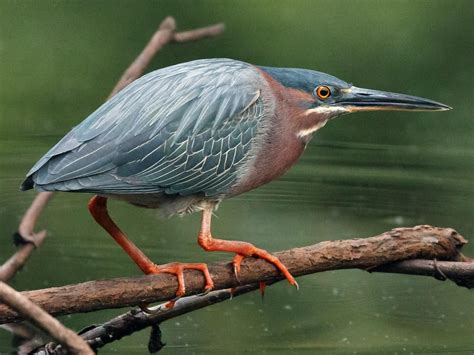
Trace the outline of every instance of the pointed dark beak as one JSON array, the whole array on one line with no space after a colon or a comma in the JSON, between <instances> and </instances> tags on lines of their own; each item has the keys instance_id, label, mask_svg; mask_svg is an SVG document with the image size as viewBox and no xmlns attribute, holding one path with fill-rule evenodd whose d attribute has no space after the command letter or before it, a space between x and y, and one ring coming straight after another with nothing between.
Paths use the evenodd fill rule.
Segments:
<instances>
[{"instance_id":1,"label":"pointed dark beak","mask_svg":"<svg viewBox=\"0 0 474 355\"><path fill-rule=\"evenodd\" d=\"M363 111L371 111L386 110L401 111L405 110L416 111L443 111L452 109L450 107L441 103L423 98L401 94L368 89L364 89L353 86L350 88L342 90L342 94L335 104L343 106L350 112Z\"/></svg>"}]
</instances>

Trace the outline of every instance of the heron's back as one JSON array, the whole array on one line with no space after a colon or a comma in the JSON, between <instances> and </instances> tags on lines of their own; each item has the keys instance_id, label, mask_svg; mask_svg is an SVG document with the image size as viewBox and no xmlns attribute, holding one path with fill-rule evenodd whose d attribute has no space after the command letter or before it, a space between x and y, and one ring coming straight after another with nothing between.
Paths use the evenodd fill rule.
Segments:
<instances>
[{"instance_id":1,"label":"heron's back","mask_svg":"<svg viewBox=\"0 0 474 355\"><path fill-rule=\"evenodd\" d=\"M247 63L226 59L209 59L185 63L152 72L132 83L98 109L72 130L32 168L22 186L24 190L34 187L41 191L72 191L122 195L131 194L155 194L182 195L203 194L207 196L224 196L245 172L246 165L255 155L254 148L265 129L262 119L268 110L260 95L264 83L257 69Z\"/></svg>"}]
</instances>

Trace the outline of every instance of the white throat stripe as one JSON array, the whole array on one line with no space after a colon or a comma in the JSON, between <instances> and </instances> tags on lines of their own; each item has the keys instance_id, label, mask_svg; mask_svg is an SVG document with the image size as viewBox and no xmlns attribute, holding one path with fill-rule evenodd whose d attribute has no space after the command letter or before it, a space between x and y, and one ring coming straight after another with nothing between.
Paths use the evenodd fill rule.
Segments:
<instances>
[{"instance_id":1,"label":"white throat stripe","mask_svg":"<svg viewBox=\"0 0 474 355\"><path fill-rule=\"evenodd\" d=\"M312 127L305 129L299 131L297 135L299 138L303 138L313 133L324 126L327 122L327 120L323 120L325 121L321 121L317 124Z\"/></svg>"},{"instance_id":2,"label":"white throat stripe","mask_svg":"<svg viewBox=\"0 0 474 355\"><path fill-rule=\"evenodd\" d=\"M349 111L346 107L342 106L318 106L318 107L306 110L305 114L308 115L313 113L320 114L341 114Z\"/></svg>"}]
</instances>

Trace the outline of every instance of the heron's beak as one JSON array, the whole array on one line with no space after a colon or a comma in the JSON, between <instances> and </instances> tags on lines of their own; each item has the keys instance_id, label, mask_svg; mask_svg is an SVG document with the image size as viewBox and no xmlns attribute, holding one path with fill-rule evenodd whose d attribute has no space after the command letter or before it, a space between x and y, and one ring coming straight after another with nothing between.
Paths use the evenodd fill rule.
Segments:
<instances>
[{"instance_id":1,"label":"heron's beak","mask_svg":"<svg viewBox=\"0 0 474 355\"><path fill-rule=\"evenodd\" d=\"M452 109L450 107L441 103L423 98L401 94L368 89L364 89L353 86L342 90L342 94L335 104L345 107L350 112L387 110L398 111L410 110L411 111L443 111Z\"/></svg>"}]
</instances>

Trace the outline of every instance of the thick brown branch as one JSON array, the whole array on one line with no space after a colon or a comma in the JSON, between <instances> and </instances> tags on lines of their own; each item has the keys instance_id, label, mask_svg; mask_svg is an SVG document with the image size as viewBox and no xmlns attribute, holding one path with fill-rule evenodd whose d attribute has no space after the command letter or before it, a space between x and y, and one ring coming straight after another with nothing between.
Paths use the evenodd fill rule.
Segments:
<instances>
[{"instance_id":1,"label":"thick brown branch","mask_svg":"<svg viewBox=\"0 0 474 355\"><path fill-rule=\"evenodd\" d=\"M275 253L295 276L331 270L353 268L372 269L387 263L418 258L425 259L458 260L462 257L458 250L466 243L465 239L452 229L426 226L420 226L412 228L399 228L371 238L321 242L311 246ZM57 315L91 311L108 308L116 308L162 301L173 298L177 285L175 277L168 274L134 277L88 282L79 284L26 292L22 293L52 314ZM261 280L274 280L282 277L274 266L260 259L248 258L242 264L241 272L239 276L240 284L254 284ZM231 264L221 262L209 266L216 290L239 286ZM204 280L201 273L190 270L185 273L186 296L203 292ZM4 305L0 305L0 323L15 321L22 318L18 314Z\"/></svg>"},{"instance_id":2,"label":"thick brown branch","mask_svg":"<svg viewBox=\"0 0 474 355\"><path fill-rule=\"evenodd\" d=\"M94 353L84 340L74 332L66 328L58 321L32 302L29 299L6 284L0 281L0 300L14 309L23 317L28 320L41 329L54 339L65 346L71 354L92 355Z\"/></svg>"}]
</instances>

